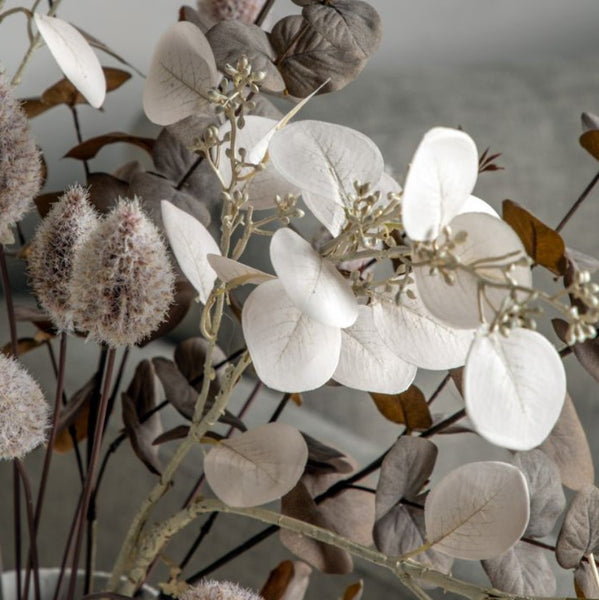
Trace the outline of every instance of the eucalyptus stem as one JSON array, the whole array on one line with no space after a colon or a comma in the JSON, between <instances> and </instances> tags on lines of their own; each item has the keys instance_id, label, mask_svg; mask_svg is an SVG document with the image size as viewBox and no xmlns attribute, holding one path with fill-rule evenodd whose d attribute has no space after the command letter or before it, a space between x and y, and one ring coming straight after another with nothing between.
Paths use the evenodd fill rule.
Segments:
<instances>
[{"instance_id":1,"label":"eucalyptus stem","mask_svg":"<svg viewBox=\"0 0 599 600\"><path fill-rule=\"evenodd\" d=\"M559 233L565 226L571 218L579 208L590 193L599 180L599 171L593 178L581 194L556 227L555 231Z\"/></svg>"}]
</instances>

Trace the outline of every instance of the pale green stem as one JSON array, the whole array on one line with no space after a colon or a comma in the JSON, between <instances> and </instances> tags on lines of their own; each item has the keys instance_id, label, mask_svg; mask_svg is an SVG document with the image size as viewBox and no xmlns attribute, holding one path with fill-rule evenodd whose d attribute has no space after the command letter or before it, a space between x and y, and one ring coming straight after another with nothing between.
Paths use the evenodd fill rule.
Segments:
<instances>
[{"instance_id":1,"label":"pale green stem","mask_svg":"<svg viewBox=\"0 0 599 600\"><path fill-rule=\"evenodd\" d=\"M593 553L589 553L587 556L591 569L595 583L598 589L599 589L599 574Z\"/></svg>"}]
</instances>

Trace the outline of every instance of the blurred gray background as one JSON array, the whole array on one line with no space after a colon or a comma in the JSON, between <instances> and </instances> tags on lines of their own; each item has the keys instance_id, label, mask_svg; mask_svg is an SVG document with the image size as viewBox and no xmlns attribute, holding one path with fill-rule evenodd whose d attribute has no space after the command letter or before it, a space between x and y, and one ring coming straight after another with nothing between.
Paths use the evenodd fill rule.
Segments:
<instances>
[{"instance_id":1,"label":"blurred gray background","mask_svg":"<svg viewBox=\"0 0 599 600\"><path fill-rule=\"evenodd\" d=\"M553 227L599 169L596 162L578 144L581 111L599 111L599 3L595 0L504 0L495 3L488 0L372 0L385 22L382 47L357 80L340 92L314 99L303 112L303 117L333 121L359 129L378 143L389 167L400 181L421 136L434 125L461 126L475 138L479 148L503 153L498 161L506 170L481 175L475 192L499 210L506 197L522 204ZM364 465L393 442L400 429L383 420L365 394L331 388L306 395L304 407L288 409L282 418L315 436L353 454ZM58 15L89 31L146 73L156 39L177 16L178 2L171 0L65 0ZM98 568L109 569L133 508L153 480L125 447L114 462L101 498ZM140 109L143 80L137 76L107 98L103 112L81 107L80 114L84 138L116 130L152 136L159 130L147 122ZM47 190L55 190L84 178L80 163L62 157L76 142L69 112L59 107L33 120L32 127L50 167ZM72 456L56 457L43 531L42 564L57 564L77 485ZM315 600L340 598L345 585L361 577L365 579L365 599L408 596L388 574L358 562L355 575L344 577L316 577L307 598ZM235 561L215 574L259 588L271 568L288 555L274 537L244 559ZM571 358L567 359L569 390L580 413L595 456L599 456L599 439L593 433L599 409L595 383ZM434 473L434 481L462 461L508 456L471 435L440 438L441 458ZM594 192L563 233L568 246L599 256L599 192ZM225 516L189 568L191 572L214 559L261 526ZM0 64L11 75L26 49L23 15L15 15L0 27ZM36 95L62 76L46 50L38 49L19 90L20 97ZM77 340L71 346L67 392L72 393L88 379L97 359L97 349ZM10 466L0 464L0 538L5 566L11 568ZM121 144L105 148L91 164L93 171L111 171L129 160L148 161L144 154ZM280 395L263 392L251 413L249 424L262 422L273 410ZM198 473L191 460L167 504L173 507L180 503ZM457 393L450 385L435 409L448 412L461 406ZM23 358L33 372L48 371L47 356L38 351ZM194 537L195 531L180 536L168 553L178 559ZM438 373L418 375L417 383L429 393L443 377ZM458 576L483 578L475 564L460 563L454 571ZM173 349L164 343L144 349L143 355L171 355ZM571 574L562 573L557 594L572 595ZM299 10L288 0L277 0L274 16ZM40 451L29 460L33 473L40 463ZM53 386L50 376L41 379L51 398ZM187 320L187 331L194 331L198 312ZM112 59L102 56L103 65L121 66ZM1 320L2 342L7 340L5 321ZM30 233L36 221L31 217L25 229ZM118 434L116 425L108 440Z\"/></svg>"}]
</instances>

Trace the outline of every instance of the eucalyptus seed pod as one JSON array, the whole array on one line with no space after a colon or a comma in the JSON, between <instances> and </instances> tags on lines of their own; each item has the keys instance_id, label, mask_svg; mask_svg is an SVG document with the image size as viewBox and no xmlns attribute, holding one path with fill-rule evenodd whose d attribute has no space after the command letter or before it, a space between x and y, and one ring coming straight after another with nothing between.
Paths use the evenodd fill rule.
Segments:
<instances>
[{"instance_id":1,"label":"eucalyptus seed pod","mask_svg":"<svg viewBox=\"0 0 599 600\"><path fill-rule=\"evenodd\" d=\"M75 327L88 332L90 338L113 347L138 343L151 334L165 318L168 309L173 300L174 276L165 245L157 229L142 211L138 200L120 200L113 210L85 239L74 256L71 286L71 302Z\"/></svg>"},{"instance_id":2,"label":"eucalyptus seed pod","mask_svg":"<svg viewBox=\"0 0 599 600\"><path fill-rule=\"evenodd\" d=\"M8 82L0 75L0 243L7 244L15 240L11 229L33 205L33 199L38 193L41 186L42 176L40 154L29 132L27 117L16 99Z\"/></svg>"},{"instance_id":3,"label":"eucalyptus seed pod","mask_svg":"<svg viewBox=\"0 0 599 600\"><path fill-rule=\"evenodd\" d=\"M199 5L200 9L207 12L210 17L216 21L231 20L238 20L249 24L253 24L266 0L200 0Z\"/></svg>"},{"instance_id":4,"label":"eucalyptus seed pod","mask_svg":"<svg viewBox=\"0 0 599 600\"><path fill-rule=\"evenodd\" d=\"M73 260L76 253L83 241L98 224L98 218L94 209L90 204L88 190L76 184L66 191L64 195L54 204L45 218L38 228L31 244L28 259L28 272L32 287L42 306L49 314L58 329L68 331L73 329L72 310L70 300L70 288Z\"/></svg>"},{"instance_id":5,"label":"eucalyptus seed pod","mask_svg":"<svg viewBox=\"0 0 599 600\"><path fill-rule=\"evenodd\" d=\"M190 587L180 596L180 600L262 600L261 597L250 591L242 588L234 583L209 580L203 580L196 586Z\"/></svg>"},{"instance_id":6,"label":"eucalyptus seed pod","mask_svg":"<svg viewBox=\"0 0 599 600\"><path fill-rule=\"evenodd\" d=\"M49 421L49 409L39 386L19 362L0 353L0 459L7 459L20 458L39 445L45 442Z\"/></svg>"}]
</instances>

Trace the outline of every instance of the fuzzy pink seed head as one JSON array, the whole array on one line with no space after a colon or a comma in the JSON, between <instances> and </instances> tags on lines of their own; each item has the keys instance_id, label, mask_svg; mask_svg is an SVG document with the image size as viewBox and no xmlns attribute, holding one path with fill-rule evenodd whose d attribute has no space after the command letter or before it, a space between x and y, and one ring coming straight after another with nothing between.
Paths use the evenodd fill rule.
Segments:
<instances>
[{"instance_id":1,"label":"fuzzy pink seed head","mask_svg":"<svg viewBox=\"0 0 599 600\"><path fill-rule=\"evenodd\" d=\"M36 231L30 247L28 270L31 285L41 305L49 314L58 329L69 331L73 329L73 317L70 299L71 281L74 257L85 239L98 224L98 217L90 203L88 191L77 184L69 189L52 207Z\"/></svg>"},{"instance_id":2,"label":"fuzzy pink seed head","mask_svg":"<svg viewBox=\"0 0 599 600\"><path fill-rule=\"evenodd\" d=\"M196 586L190 587L181 595L180 600L262 600L262 597L231 582L207 580L204 580Z\"/></svg>"},{"instance_id":3,"label":"fuzzy pink seed head","mask_svg":"<svg viewBox=\"0 0 599 600\"><path fill-rule=\"evenodd\" d=\"M105 217L85 239L75 255L71 285L71 302L75 327L88 332L90 338L113 347L138 343L150 335L164 319L170 305L173 301L174 285L174 276L165 245L157 229L143 212L137 199L127 200L120 199L111 213Z\"/></svg>"},{"instance_id":4,"label":"fuzzy pink seed head","mask_svg":"<svg viewBox=\"0 0 599 600\"><path fill-rule=\"evenodd\" d=\"M33 205L33 198L39 193L42 177L40 154L29 132L27 117L13 94L12 89L0 74L0 243L11 243L15 240L11 229Z\"/></svg>"},{"instance_id":5,"label":"fuzzy pink seed head","mask_svg":"<svg viewBox=\"0 0 599 600\"><path fill-rule=\"evenodd\" d=\"M49 420L49 410L40 387L19 362L0 353L0 459L7 459L20 458L45 441Z\"/></svg>"},{"instance_id":6,"label":"fuzzy pink seed head","mask_svg":"<svg viewBox=\"0 0 599 600\"><path fill-rule=\"evenodd\" d=\"M207 13L215 22L226 20L238 20L248 24L253 24L266 1L264 0L200 0L198 4L200 10Z\"/></svg>"}]
</instances>

